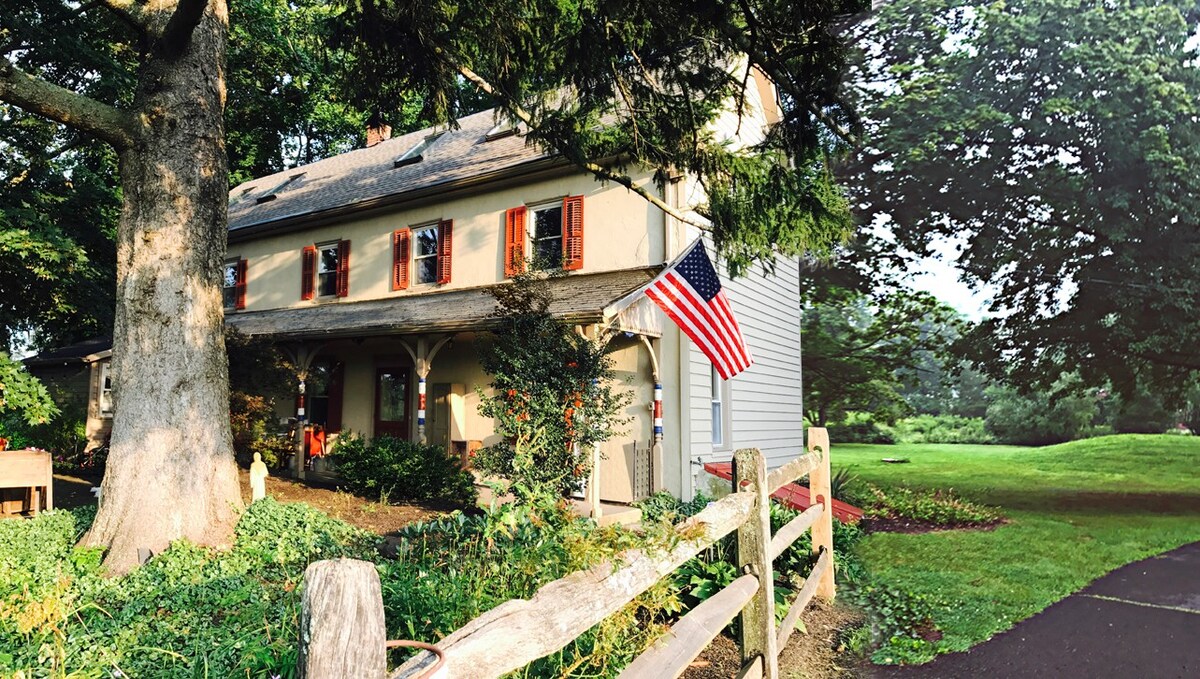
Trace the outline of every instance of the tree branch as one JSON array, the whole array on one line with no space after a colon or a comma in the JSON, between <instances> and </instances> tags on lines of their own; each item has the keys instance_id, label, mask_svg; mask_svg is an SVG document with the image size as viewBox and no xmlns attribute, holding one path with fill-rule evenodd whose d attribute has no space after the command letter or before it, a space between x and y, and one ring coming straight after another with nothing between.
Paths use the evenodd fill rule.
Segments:
<instances>
[{"instance_id":1,"label":"tree branch","mask_svg":"<svg viewBox=\"0 0 1200 679\"><path fill-rule=\"evenodd\" d=\"M130 115L116 108L81 95L33 76L14 66L6 60L0 58L0 100L95 136L122 150L131 147L136 137L134 120Z\"/></svg>"},{"instance_id":2,"label":"tree branch","mask_svg":"<svg viewBox=\"0 0 1200 679\"><path fill-rule=\"evenodd\" d=\"M99 0L98 4L102 5L132 27L143 33L150 33L150 23L142 3L137 0Z\"/></svg>"},{"instance_id":3,"label":"tree branch","mask_svg":"<svg viewBox=\"0 0 1200 679\"><path fill-rule=\"evenodd\" d=\"M186 48L194 30L199 23L208 5L208 0L180 0L162 33L158 42L158 53L168 59L174 59L181 55Z\"/></svg>"},{"instance_id":4,"label":"tree branch","mask_svg":"<svg viewBox=\"0 0 1200 679\"><path fill-rule=\"evenodd\" d=\"M690 218L643 187L635 184L630 176L613 172L594 162L572 160L576 165L590 172L598 178L616 183L635 193L670 216L679 221L706 231L711 228L707 225ZM461 75L485 93L507 104L507 108L523 122L532 128L534 123L531 115L516 103L499 94L491 84L466 66L455 64L455 67Z\"/></svg>"}]
</instances>

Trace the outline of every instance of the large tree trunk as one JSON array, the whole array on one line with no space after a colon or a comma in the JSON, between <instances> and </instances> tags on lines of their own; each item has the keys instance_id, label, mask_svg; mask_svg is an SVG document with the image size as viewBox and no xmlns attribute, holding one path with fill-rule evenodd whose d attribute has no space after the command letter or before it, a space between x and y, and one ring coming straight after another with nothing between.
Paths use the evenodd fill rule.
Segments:
<instances>
[{"instance_id":1,"label":"large tree trunk","mask_svg":"<svg viewBox=\"0 0 1200 679\"><path fill-rule=\"evenodd\" d=\"M119 156L124 202L118 235L117 302L113 350L115 417L100 510L83 543L108 548L105 563L111 574L123 573L137 564L139 547L158 553L178 538L215 546L227 545L241 504L229 425L228 372L223 336L223 307L218 281L226 244L227 214L227 170L223 125L225 48L228 28L225 2L212 0L188 41L172 49L159 45L142 70L133 109L145 113L135 142Z\"/></svg>"}]
</instances>

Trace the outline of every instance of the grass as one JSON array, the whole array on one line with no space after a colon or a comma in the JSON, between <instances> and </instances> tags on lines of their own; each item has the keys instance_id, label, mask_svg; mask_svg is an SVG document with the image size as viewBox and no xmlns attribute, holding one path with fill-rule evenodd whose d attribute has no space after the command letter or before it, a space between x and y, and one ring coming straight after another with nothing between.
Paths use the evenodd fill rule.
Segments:
<instances>
[{"instance_id":1,"label":"grass","mask_svg":"<svg viewBox=\"0 0 1200 679\"><path fill-rule=\"evenodd\" d=\"M934 619L946 636L936 645L939 652L962 651L1008 628L1120 566L1200 539L1200 437L1119 435L1039 448L1004 446L913 444L893 445L833 444L831 457L835 468L851 466L861 479L883 487L950 488L966 499L998 507L1011 521L990 531L957 530L922 534L872 534L861 543L861 553L869 569L890 584L943 601ZM908 457L908 464L881 463L882 457Z\"/></svg>"}]
</instances>

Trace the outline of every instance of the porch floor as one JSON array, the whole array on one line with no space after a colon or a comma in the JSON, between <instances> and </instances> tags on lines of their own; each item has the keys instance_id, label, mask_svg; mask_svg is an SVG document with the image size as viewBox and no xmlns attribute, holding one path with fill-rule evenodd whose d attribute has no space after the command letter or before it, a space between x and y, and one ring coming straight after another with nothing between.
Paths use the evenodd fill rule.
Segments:
<instances>
[{"instance_id":1,"label":"porch floor","mask_svg":"<svg viewBox=\"0 0 1200 679\"><path fill-rule=\"evenodd\" d=\"M597 522L599 526L618 525L631 525L639 523L643 515L639 508L617 503L601 502L601 516ZM478 505L487 508L493 503L493 491L489 486L477 485L479 497ZM591 504L581 499L572 499L573 510L579 515L585 517L591 516ZM512 495L507 495L498 499L501 504L512 501Z\"/></svg>"}]
</instances>

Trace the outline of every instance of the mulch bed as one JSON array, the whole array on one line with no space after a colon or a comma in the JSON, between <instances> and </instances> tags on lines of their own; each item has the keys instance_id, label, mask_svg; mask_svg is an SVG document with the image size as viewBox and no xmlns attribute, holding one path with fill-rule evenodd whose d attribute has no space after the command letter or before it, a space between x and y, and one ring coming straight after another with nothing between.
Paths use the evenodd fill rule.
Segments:
<instances>
[{"instance_id":1,"label":"mulch bed","mask_svg":"<svg viewBox=\"0 0 1200 679\"><path fill-rule=\"evenodd\" d=\"M301 482L289 478L272 476L267 479L266 489L267 495L281 502L303 502L332 516L362 529L386 536L412 523L431 519L452 511L452 507L429 504L382 504L339 489L335 486ZM56 472L54 479L55 507L61 509L95 504L95 500L90 491L91 487L100 485L101 477L97 474L71 472ZM249 503L250 493L248 471L239 469L243 500Z\"/></svg>"},{"instance_id":2,"label":"mulch bed","mask_svg":"<svg viewBox=\"0 0 1200 679\"><path fill-rule=\"evenodd\" d=\"M866 533L884 532L916 534L940 531L969 529L970 530L991 530L1008 522L1002 518L987 522L938 523L904 518L881 517L863 518L859 525L860 529Z\"/></svg>"},{"instance_id":3,"label":"mulch bed","mask_svg":"<svg viewBox=\"0 0 1200 679\"><path fill-rule=\"evenodd\" d=\"M801 677L808 679L838 679L857 676L856 667L861 663L860 659L848 656L839 645L839 632L862 624L862 615L841 605L831 605L815 599L801 617L808 632L796 629L780 654L780 677ZM682 675L684 679L726 679L737 676L740 669L740 653L735 642L725 635L720 635L710 645Z\"/></svg>"}]
</instances>

